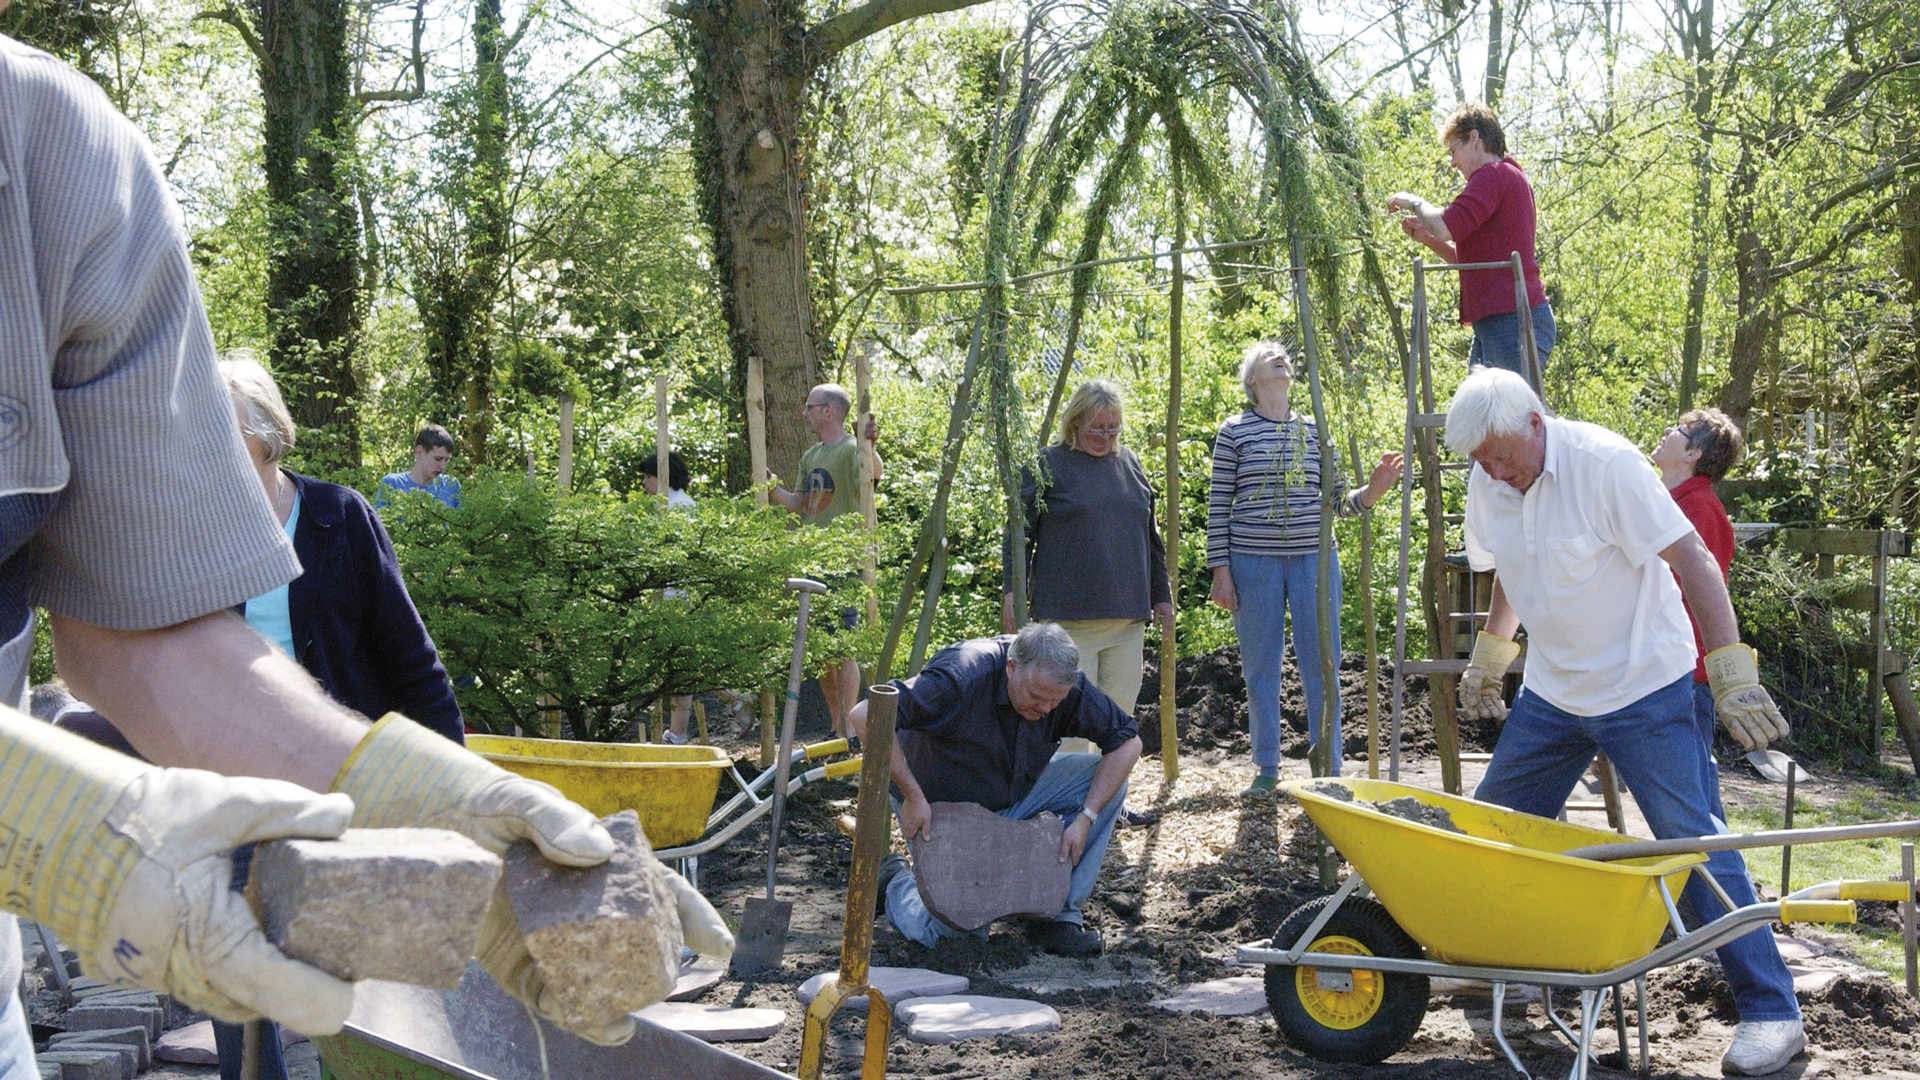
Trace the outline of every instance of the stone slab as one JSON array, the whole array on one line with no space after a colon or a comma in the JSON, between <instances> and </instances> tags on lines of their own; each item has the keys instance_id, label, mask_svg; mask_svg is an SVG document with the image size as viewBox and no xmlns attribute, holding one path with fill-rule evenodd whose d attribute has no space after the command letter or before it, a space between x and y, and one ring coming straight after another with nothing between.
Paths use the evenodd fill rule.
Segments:
<instances>
[{"instance_id":1,"label":"stone slab","mask_svg":"<svg viewBox=\"0 0 1920 1080\"><path fill-rule=\"evenodd\" d=\"M1165 1010L1184 1013L1203 1012L1216 1016L1246 1016L1265 1012L1267 1008L1263 976L1233 976L1185 986L1169 997L1150 1001L1148 1005Z\"/></svg>"},{"instance_id":2,"label":"stone slab","mask_svg":"<svg viewBox=\"0 0 1920 1080\"><path fill-rule=\"evenodd\" d=\"M1067 901L1072 867L1059 861L1059 847L1065 824L1051 813L1026 821L1008 820L976 803L948 802L932 804L928 836L910 841L916 885L929 911L959 930L973 930L1011 914L1058 915Z\"/></svg>"},{"instance_id":3,"label":"stone slab","mask_svg":"<svg viewBox=\"0 0 1920 1080\"><path fill-rule=\"evenodd\" d=\"M704 966L694 963L683 963L673 989L666 1000L672 1002L694 1001L726 975L725 968Z\"/></svg>"},{"instance_id":4,"label":"stone slab","mask_svg":"<svg viewBox=\"0 0 1920 1080\"><path fill-rule=\"evenodd\" d=\"M211 1021L203 1021L165 1033L153 1046L152 1055L156 1060L193 1065L217 1064L218 1058Z\"/></svg>"},{"instance_id":5,"label":"stone slab","mask_svg":"<svg viewBox=\"0 0 1920 1080\"><path fill-rule=\"evenodd\" d=\"M87 1044L119 1044L133 1047L136 1053L136 1066L139 1071L144 1071L151 1066L151 1039L147 1029L140 1027L125 1027L125 1028L55 1033L50 1039L50 1047L56 1047L72 1042Z\"/></svg>"},{"instance_id":6,"label":"stone slab","mask_svg":"<svg viewBox=\"0 0 1920 1080\"><path fill-rule=\"evenodd\" d=\"M1158 992L1166 986L1165 973L1156 963L1138 956L1111 951L1094 958L1072 958L1038 953L1020 967L996 973L996 981L1018 992L1044 998L1062 994L1136 986L1147 986Z\"/></svg>"},{"instance_id":7,"label":"stone slab","mask_svg":"<svg viewBox=\"0 0 1920 1080\"><path fill-rule=\"evenodd\" d=\"M348 830L337 840L285 839L260 844L254 853L247 893L260 912L268 939L287 954L347 980L380 979L445 989L456 986L477 943L482 921L502 871L502 860L456 832L431 829Z\"/></svg>"},{"instance_id":8,"label":"stone slab","mask_svg":"<svg viewBox=\"0 0 1920 1080\"><path fill-rule=\"evenodd\" d=\"M664 875L669 872L654 856L632 810L601 819L616 843L614 855L604 864L587 868L564 867L547 861L529 843L516 844L507 851L504 885L534 964L556 1004L563 1027L603 1026L667 998L679 980L682 937L676 903Z\"/></svg>"},{"instance_id":9,"label":"stone slab","mask_svg":"<svg viewBox=\"0 0 1920 1080\"><path fill-rule=\"evenodd\" d=\"M158 1037L163 1029L165 1011L158 1005L125 1004L84 1002L67 1011L60 1019L66 1029L71 1031L109 1029L137 1026L147 1028L150 1037Z\"/></svg>"},{"instance_id":10,"label":"stone slab","mask_svg":"<svg viewBox=\"0 0 1920 1080\"><path fill-rule=\"evenodd\" d=\"M42 1063L54 1063L61 1067L61 1080L122 1080L121 1054L113 1051L73 1050L49 1050L36 1055L36 1060Z\"/></svg>"},{"instance_id":11,"label":"stone slab","mask_svg":"<svg viewBox=\"0 0 1920 1080\"><path fill-rule=\"evenodd\" d=\"M48 1049L64 1052L90 1051L111 1053L117 1055L120 1064L118 1076L123 1080L133 1080L140 1070L138 1048L125 1044L113 1044L82 1042L74 1041L51 1046Z\"/></svg>"},{"instance_id":12,"label":"stone slab","mask_svg":"<svg viewBox=\"0 0 1920 1080\"><path fill-rule=\"evenodd\" d=\"M646 1020L708 1042L761 1041L769 1038L780 1030L787 1021L787 1015L783 1010L762 1008L746 1008L736 1009L685 1002L662 1002L642 1010L639 1015Z\"/></svg>"},{"instance_id":13,"label":"stone slab","mask_svg":"<svg viewBox=\"0 0 1920 1080\"><path fill-rule=\"evenodd\" d=\"M879 991L889 1004L896 1006L903 1001L915 998L966 994L971 982L964 976L952 975L921 968L880 966L872 966L868 974L869 984ZM802 1005L810 1005L828 979L837 977L838 970L815 975L804 982L797 990ZM868 1012L869 1000L864 995L847 999L839 1011L860 1014Z\"/></svg>"},{"instance_id":14,"label":"stone slab","mask_svg":"<svg viewBox=\"0 0 1920 1080\"><path fill-rule=\"evenodd\" d=\"M63 1071L60 1065L54 1062L37 1061L36 1066L41 1080L62 1080Z\"/></svg>"},{"instance_id":15,"label":"stone slab","mask_svg":"<svg viewBox=\"0 0 1920 1080\"><path fill-rule=\"evenodd\" d=\"M893 1014L907 1037L918 1042L937 1045L1002 1035L1040 1034L1059 1030L1062 1019L1056 1010L1040 1002L973 995L950 995L912 999L902 1004Z\"/></svg>"}]
</instances>

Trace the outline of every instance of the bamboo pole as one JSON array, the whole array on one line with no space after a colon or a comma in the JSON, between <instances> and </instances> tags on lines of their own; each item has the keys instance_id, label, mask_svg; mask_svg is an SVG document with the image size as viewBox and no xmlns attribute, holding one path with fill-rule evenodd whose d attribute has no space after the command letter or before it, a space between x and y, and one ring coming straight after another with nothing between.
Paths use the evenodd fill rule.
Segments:
<instances>
[{"instance_id":1,"label":"bamboo pole","mask_svg":"<svg viewBox=\"0 0 1920 1080\"><path fill-rule=\"evenodd\" d=\"M758 355L749 356L746 398L746 407L750 460L750 487L757 503L764 507L769 503L764 382L764 362ZM760 728L761 742L760 765L764 768L772 765L776 756L774 732L775 716L775 696L772 690L763 688L760 694Z\"/></svg>"},{"instance_id":2,"label":"bamboo pole","mask_svg":"<svg viewBox=\"0 0 1920 1080\"><path fill-rule=\"evenodd\" d=\"M575 399L571 393L563 393L559 400L559 429L558 488L563 493L570 493L572 485L575 421Z\"/></svg>"},{"instance_id":3,"label":"bamboo pole","mask_svg":"<svg viewBox=\"0 0 1920 1080\"><path fill-rule=\"evenodd\" d=\"M1165 435L1165 482L1166 512L1163 521L1165 555L1169 589L1177 619L1180 586L1179 563L1179 506L1180 450L1179 427L1182 389L1182 338L1185 292L1183 253L1186 243L1185 197L1180 157L1171 157L1175 239L1171 265L1168 335L1169 361L1168 394ZM1172 781L1179 777L1179 755L1176 707L1177 627L1164 626L1159 651L1161 753L1165 780Z\"/></svg>"},{"instance_id":4,"label":"bamboo pole","mask_svg":"<svg viewBox=\"0 0 1920 1080\"><path fill-rule=\"evenodd\" d=\"M1317 777L1332 773L1333 748L1337 740L1334 724L1339 691L1337 654L1333 634L1331 604L1334 551L1332 487L1325 482L1327 464L1335 453L1326 421L1317 340L1305 267L1295 273L1297 316L1302 355L1308 376L1311 405L1320 441L1321 482L1320 489L1321 507L1316 588L1316 598L1322 691L1318 702L1307 702L1309 711L1317 716L1320 736L1311 750L1312 771ZM1294 238L1292 260L1296 265L1301 262L1300 241Z\"/></svg>"},{"instance_id":5,"label":"bamboo pole","mask_svg":"<svg viewBox=\"0 0 1920 1080\"><path fill-rule=\"evenodd\" d=\"M1380 736L1377 667L1378 661L1377 619L1371 586L1372 572L1370 512L1360 515L1361 543L1360 579L1362 592L1362 611L1365 630L1368 761L1368 779L1379 779L1381 746ZM1349 416L1347 433L1350 457L1354 464L1359 483L1370 481L1370 474L1359 454L1354 424Z\"/></svg>"}]
</instances>

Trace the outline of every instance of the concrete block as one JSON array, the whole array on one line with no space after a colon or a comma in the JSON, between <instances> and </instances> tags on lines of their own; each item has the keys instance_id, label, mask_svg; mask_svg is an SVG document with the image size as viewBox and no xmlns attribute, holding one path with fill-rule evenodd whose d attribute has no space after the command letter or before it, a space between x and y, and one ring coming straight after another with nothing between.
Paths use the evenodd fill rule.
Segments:
<instances>
[{"instance_id":1,"label":"concrete block","mask_svg":"<svg viewBox=\"0 0 1920 1080\"><path fill-rule=\"evenodd\" d=\"M504 885L535 966L555 1000L564 1026L603 1025L663 1000L672 992L679 977L682 936L675 900L663 874L670 872L655 859L632 810L601 819L615 841L615 853L607 863L591 868L569 868L550 863L528 843L515 844L507 853Z\"/></svg>"},{"instance_id":2,"label":"concrete block","mask_svg":"<svg viewBox=\"0 0 1920 1080\"><path fill-rule=\"evenodd\" d=\"M112 1029L134 1026L144 1027L151 1037L157 1038L163 1029L164 1011L157 1005L128 1004L89 1001L77 1005L62 1015L61 1022L68 1031Z\"/></svg>"},{"instance_id":3,"label":"concrete block","mask_svg":"<svg viewBox=\"0 0 1920 1080\"><path fill-rule=\"evenodd\" d=\"M897 1006L900 1002L913 998L964 994L971 987L968 978L920 968L874 966L869 968L868 983L879 991L890 1005ZM800 986L798 995L802 1005L810 1005L828 979L837 978L838 970L815 975ZM865 995L847 999L839 1011L860 1014L867 1013L869 1002Z\"/></svg>"},{"instance_id":4,"label":"concrete block","mask_svg":"<svg viewBox=\"0 0 1920 1080\"><path fill-rule=\"evenodd\" d=\"M122 1080L121 1055L115 1051L73 1050L50 1050L37 1055L36 1060L43 1063L55 1063L61 1067L61 1080Z\"/></svg>"},{"instance_id":5,"label":"concrete block","mask_svg":"<svg viewBox=\"0 0 1920 1080\"><path fill-rule=\"evenodd\" d=\"M1171 996L1150 1001L1149 1005L1163 1010L1186 1013L1205 1012L1215 1016L1238 1016L1253 1015L1267 1010L1263 976L1232 976L1183 987Z\"/></svg>"},{"instance_id":6,"label":"concrete block","mask_svg":"<svg viewBox=\"0 0 1920 1080\"><path fill-rule=\"evenodd\" d=\"M916 885L929 911L958 930L974 930L1002 917L1019 914L1054 916L1064 908L1068 896L1072 866L1059 862L1059 847L1065 824L1051 813L1026 821L1008 820L976 803L932 803L929 839L922 837L910 841Z\"/></svg>"},{"instance_id":7,"label":"concrete block","mask_svg":"<svg viewBox=\"0 0 1920 1080\"><path fill-rule=\"evenodd\" d=\"M953 995L912 999L902 1004L893 1014L907 1036L915 1041L935 1045L1002 1035L1040 1034L1059 1030L1062 1020L1057 1011L1040 1002L969 995Z\"/></svg>"},{"instance_id":8,"label":"concrete block","mask_svg":"<svg viewBox=\"0 0 1920 1080\"><path fill-rule=\"evenodd\" d=\"M62 1080L63 1070L59 1063L55 1062L37 1061L36 1066L41 1080Z\"/></svg>"},{"instance_id":9,"label":"concrete block","mask_svg":"<svg viewBox=\"0 0 1920 1080\"><path fill-rule=\"evenodd\" d=\"M139 1027L123 1027L125 1028L62 1032L53 1035L50 1040L50 1046L57 1047L70 1042L125 1045L133 1047L136 1052L136 1066L141 1072L150 1067L152 1041L146 1028Z\"/></svg>"},{"instance_id":10,"label":"concrete block","mask_svg":"<svg viewBox=\"0 0 1920 1080\"><path fill-rule=\"evenodd\" d=\"M198 1065L217 1064L218 1058L211 1021L202 1021L166 1033L153 1045L152 1056L157 1060L183 1064Z\"/></svg>"},{"instance_id":11,"label":"concrete block","mask_svg":"<svg viewBox=\"0 0 1920 1080\"><path fill-rule=\"evenodd\" d=\"M456 832L427 829L348 830L337 840L280 839L257 845L249 875L248 896L260 913L268 939L288 955L348 980L380 979L445 989L456 986L476 945L483 917L501 873L501 860Z\"/></svg>"},{"instance_id":12,"label":"concrete block","mask_svg":"<svg viewBox=\"0 0 1920 1080\"><path fill-rule=\"evenodd\" d=\"M661 1002L639 1012L643 1019L708 1042L759 1041L772 1037L786 1022L787 1016L782 1010L762 1008L742 1008L738 1009L679 1002Z\"/></svg>"},{"instance_id":13,"label":"concrete block","mask_svg":"<svg viewBox=\"0 0 1920 1080\"><path fill-rule=\"evenodd\" d=\"M140 1070L138 1052L136 1048L127 1044L83 1042L74 1041L48 1047L63 1052L91 1051L112 1053L118 1056L120 1063L119 1080L132 1080Z\"/></svg>"}]
</instances>

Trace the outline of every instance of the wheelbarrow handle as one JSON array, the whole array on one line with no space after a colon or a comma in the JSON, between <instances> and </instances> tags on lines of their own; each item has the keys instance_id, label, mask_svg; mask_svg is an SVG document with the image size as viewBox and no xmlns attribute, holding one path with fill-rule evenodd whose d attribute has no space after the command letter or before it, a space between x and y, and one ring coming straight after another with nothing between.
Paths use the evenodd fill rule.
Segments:
<instances>
[{"instance_id":1,"label":"wheelbarrow handle","mask_svg":"<svg viewBox=\"0 0 1920 1080\"><path fill-rule=\"evenodd\" d=\"M1902 836L1920 836L1920 820L1900 821L1792 830L1776 830L1742 834L1722 834L1700 837L1634 841L1583 846L1560 852L1564 856L1597 861L1608 861L1688 853L1706 853L1754 848Z\"/></svg>"},{"instance_id":2,"label":"wheelbarrow handle","mask_svg":"<svg viewBox=\"0 0 1920 1080\"><path fill-rule=\"evenodd\" d=\"M785 580L784 587L786 591L816 594L826 594L829 590L828 586L818 581L803 577L793 577Z\"/></svg>"}]
</instances>

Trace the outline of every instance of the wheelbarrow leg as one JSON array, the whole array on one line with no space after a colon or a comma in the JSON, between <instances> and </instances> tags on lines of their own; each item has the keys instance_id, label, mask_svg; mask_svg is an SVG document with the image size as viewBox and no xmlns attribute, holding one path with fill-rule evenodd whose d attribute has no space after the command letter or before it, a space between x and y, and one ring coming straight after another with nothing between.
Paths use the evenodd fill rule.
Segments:
<instances>
[{"instance_id":1,"label":"wheelbarrow leg","mask_svg":"<svg viewBox=\"0 0 1920 1080\"><path fill-rule=\"evenodd\" d=\"M1636 1010L1638 1018L1639 1075L1644 1078L1650 1076L1650 1064L1647 1007L1647 987L1645 975L1635 978L1636 996Z\"/></svg>"},{"instance_id":2,"label":"wheelbarrow leg","mask_svg":"<svg viewBox=\"0 0 1920 1080\"><path fill-rule=\"evenodd\" d=\"M1632 1071L1632 1059L1628 1049L1628 1045L1624 998L1620 985L1616 984L1612 988L1614 1025L1617 1037L1617 1051L1611 1066L1623 1072Z\"/></svg>"},{"instance_id":3,"label":"wheelbarrow leg","mask_svg":"<svg viewBox=\"0 0 1920 1080\"><path fill-rule=\"evenodd\" d=\"M1587 1080L1591 1054L1591 1041L1610 992L1608 987L1582 989L1580 1027L1577 1043L1577 1056L1568 1080Z\"/></svg>"},{"instance_id":4,"label":"wheelbarrow leg","mask_svg":"<svg viewBox=\"0 0 1920 1080\"><path fill-rule=\"evenodd\" d=\"M1492 985L1493 1017L1493 1034L1496 1043L1517 1073L1525 1080L1531 1080L1530 1075L1508 1042L1504 1034L1504 1012L1507 984L1503 981L1494 981Z\"/></svg>"}]
</instances>

